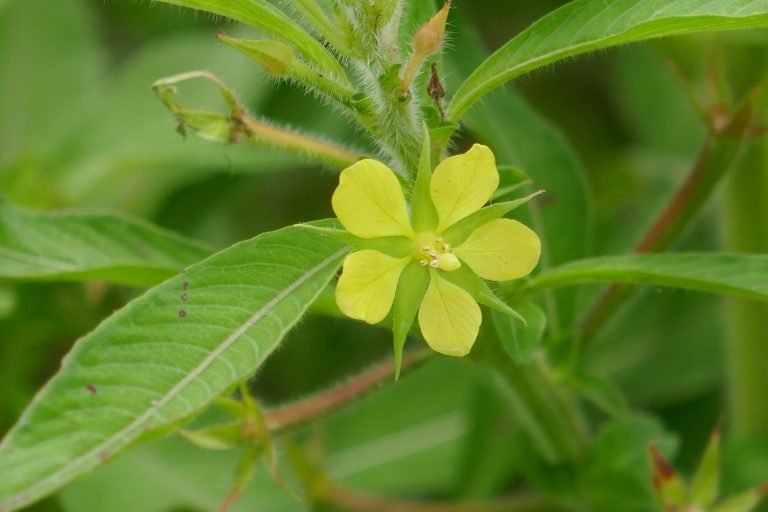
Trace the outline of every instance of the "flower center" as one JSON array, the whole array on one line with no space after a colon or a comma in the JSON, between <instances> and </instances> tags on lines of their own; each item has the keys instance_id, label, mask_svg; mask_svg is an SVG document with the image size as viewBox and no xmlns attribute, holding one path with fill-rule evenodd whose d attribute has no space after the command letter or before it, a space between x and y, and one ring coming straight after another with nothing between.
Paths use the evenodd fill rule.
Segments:
<instances>
[{"instance_id":1,"label":"flower center","mask_svg":"<svg viewBox=\"0 0 768 512\"><path fill-rule=\"evenodd\" d=\"M420 233L415 238L413 256L422 266L429 266L436 269L449 272L461 268L461 263L454 253L452 247L440 237L432 233Z\"/></svg>"}]
</instances>

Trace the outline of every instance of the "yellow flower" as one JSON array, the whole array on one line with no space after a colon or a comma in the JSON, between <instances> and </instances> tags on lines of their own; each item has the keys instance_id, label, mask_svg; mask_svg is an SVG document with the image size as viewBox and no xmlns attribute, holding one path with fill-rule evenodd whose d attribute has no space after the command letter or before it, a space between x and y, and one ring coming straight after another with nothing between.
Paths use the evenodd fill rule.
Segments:
<instances>
[{"instance_id":1,"label":"yellow flower","mask_svg":"<svg viewBox=\"0 0 768 512\"><path fill-rule=\"evenodd\" d=\"M392 308L403 271L410 265L420 266L425 287L418 311L418 321L424 338L433 350L447 355L464 356L469 352L477 336L482 319L481 311L474 297L451 278L466 271L465 265L477 276L486 280L505 281L524 277L536 267L540 254L540 240L534 232L518 221L500 217L506 210L485 222L481 208L490 200L499 183L494 155L488 147L476 144L467 152L444 160L435 169L429 182L428 198L419 211L428 208L432 214L417 216L415 203L411 216L399 182L393 171L377 160L362 160L342 171L339 185L333 195L332 204L339 221L350 234L366 241L376 241L379 245L352 253L346 258L336 290L337 305L345 315L373 324L382 321ZM466 226L474 228L467 233ZM414 202L419 200L415 191Z\"/></svg>"}]
</instances>

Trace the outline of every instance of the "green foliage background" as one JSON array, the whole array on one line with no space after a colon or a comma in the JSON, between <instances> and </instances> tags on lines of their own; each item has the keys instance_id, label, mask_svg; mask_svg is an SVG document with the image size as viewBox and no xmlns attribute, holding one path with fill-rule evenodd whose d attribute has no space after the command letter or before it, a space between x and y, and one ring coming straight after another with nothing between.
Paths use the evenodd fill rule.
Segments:
<instances>
[{"instance_id":1,"label":"green foliage background","mask_svg":"<svg viewBox=\"0 0 768 512\"><path fill-rule=\"evenodd\" d=\"M156 78L194 69L211 70L235 90L253 113L371 152L371 145L340 116L296 88L272 82L244 56L214 41L213 33L243 34L241 26L165 5L118 1L76 0L0 0L0 192L4 199L29 209L106 208L141 218L204 243L177 257L182 265L196 261L209 247L219 250L245 239L298 222L331 217L330 197L337 180L335 172L299 158L266 149L183 140L149 86ZM613 415L587 404L588 420L600 425L594 445L575 474L549 465L532 452L492 377L466 361L437 359L295 436L322 439L329 475L345 485L377 494L451 500L487 500L525 487L554 497L576 487L587 510L653 511L645 451L648 441L657 442L685 474L692 472L719 417L731 428L726 393L743 384L731 377L743 371L728 343L746 331L768 343L768 329L753 323L767 309L751 303L741 308L712 294L646 287L612 318L587 349L584 368L602 400L619 390L631 407ZM680 37L614 49L558 63L493 93L468 114L458 148L480 139L490 144L500 162L520 167L551 192L543 212L553 265L582 257L629 253L695 161L707 134L685 91L706 99L709 90L729 88L735 99L762 82L768 46L768 32L746 32ZM142 290L128 286L0 279L0 435L7 431L75 342ZM157 512L214 510L228 490L237 454L204 452L173 436L141 444L29 510L78 512L95 510ZM311 315L301 322L257 375L252 390L268 407L322 390L391 355L389 332L331 316ZM444 78L450 93L484 54L482 48L494 49L563 1L456 0ZM768 218L754 210L753 234L733 225L733 194L750 169L766 169L764 142L758 138L741 166L676 245L675 250L766 252ZM768 479L768 421L765 413L752 423L734 425L724 444L723 493L727 496ZM236 510L290 511L302 508L262 470ZM549 325L566 325L586 310L601 288L590 284L558 295L560 316ZM218 98L207 85L191 84L183 90L189 104L217 107ZM690 81L679 81L668 61ZM768 272L748 281L758 287ZM739 391L764 396L765 388Z\"/></svg>"}]
</instances>

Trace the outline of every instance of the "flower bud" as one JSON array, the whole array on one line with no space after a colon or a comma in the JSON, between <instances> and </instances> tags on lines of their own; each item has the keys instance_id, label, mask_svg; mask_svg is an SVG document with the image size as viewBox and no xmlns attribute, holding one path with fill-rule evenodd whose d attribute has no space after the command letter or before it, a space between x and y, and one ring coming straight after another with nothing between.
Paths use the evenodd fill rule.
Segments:
<instances>
[{"instance_id":1,"label":"flower bud","mask_svg":"<svg viewBox=\"0 0 768 512\"><path fill-rule=\"evenodd\" d=\"M422 26L416 33L413 40L413 48L414 54L420 56L422 60L440 50L444 39L446 22L450 6L450 0L447 0L441 10L431 18L429 22Z\"/></svg>"},{"instance_id":2,"label":"flower bud","mask_svg":"<svg viewBox=\"0 0 768 512\"><path fill-rule=\"evenodd\" d=\"M444 7L414 34L413 45L413 51L410 58L407 63L400 84L400 91L404 94L408 91L419 69L427 58L441 49L444 39L446 21L450 7L450 0L446 0Z\"/></svg>"}]
</instances>

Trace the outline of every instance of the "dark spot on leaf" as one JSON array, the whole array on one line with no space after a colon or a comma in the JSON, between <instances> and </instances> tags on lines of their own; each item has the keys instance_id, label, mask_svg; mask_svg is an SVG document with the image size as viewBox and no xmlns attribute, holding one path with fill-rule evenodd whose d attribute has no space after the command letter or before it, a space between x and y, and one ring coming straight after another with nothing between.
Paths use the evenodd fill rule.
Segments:
<instances>
[{"instance_id":1,"label":"dark spot on leaf","mask_svg":"<svg viewBox=\"0 0 768 512\"><path fill-rule=\"evenodd\" d=\"M756 493L760 496L768 494L768 482L767 482L760 485L756 488Z\"/></svg>"},{"instance_id":2,"label":"dark spot on leaf","mask_svg":"<svg viewBox=\"0 0 768 512\"><path fill-rule=\"evenodd\" d=\"M186 301L188 300L188 296L187 293L182 293L180 297L182 301Z\"/></svg>"},{"instance_id":3,"label":"dark spot on leaf","mask_svg":"<svg viewBox=\"0 0 768 512\"><path fill-rule=\"evenodd\" d=\"M95 386L91 384L87 384L85 387L90 393L95 394L98 392Z\"/></svg>"},{"instance_id":4,"label":"dark spot on leaf","mask_svg":"<svg viewBox=\"0 0 768 512\"><path fill-rule=\"evenodd\" d=\"M180 309L178 313L179 318L185 318L187 315L187 311L183 309Z\"/></svg>"},{"instance_id":5,"label":"dark spot on leaf","mask_svg":"<svg viewBox=\"0 0 768 512\"><path fill-rule=\"evenodd\" d=\"M71 426L73 426L77 424L77 421L71 418L67 420L67 424Z\"/></svg>"},{"instance_id":6,"label":"dark spot on leaf","mask_svg":"<svg viewBox=\"0 0 768 512\"><path fill-rule=\"evenodd\" d=\"M135 243L134 246L135 251L141 255L145 256L148 254L148 250L147 246L144 245L139 243Z\"/></svg>"},{"instance_id":7,"label":"dark spot on leaf","mask_svg":"<svg viewBox=\"0 0 768 512\"><path fill-rule=\"evenodd\" d=\"M189 283L185 281L184 283L183 281L182 288L183 290L187 290L189 287Z\"/></svg>"},{"instance_id":8,"label":"dark spot on leaf","mask_svg":"<svg viewBox=\"0 0 768 512\"><path fill-rule=\"evenodd\" d=\"M111 452L107 451L104 451L99 454L99 457L102 462L106 462L111 456Z\"/></svg>"}]
</instances>

